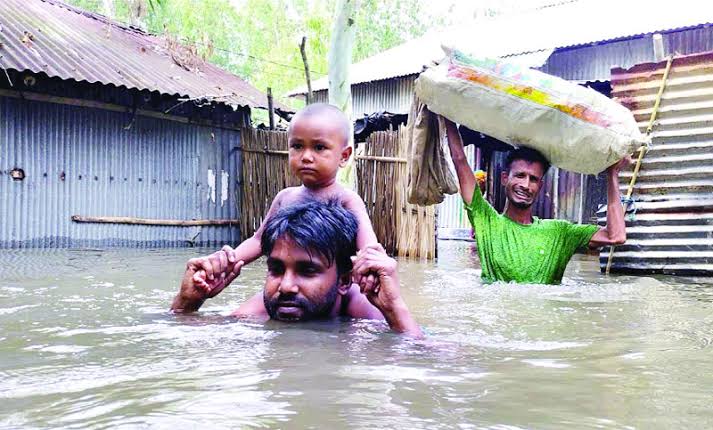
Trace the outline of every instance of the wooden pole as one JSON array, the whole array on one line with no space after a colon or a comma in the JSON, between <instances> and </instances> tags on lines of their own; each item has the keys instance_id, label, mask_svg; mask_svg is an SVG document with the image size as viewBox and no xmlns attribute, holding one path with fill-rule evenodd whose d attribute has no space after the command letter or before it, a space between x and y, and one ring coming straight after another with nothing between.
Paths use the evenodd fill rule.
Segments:
<instances>
[{"instance_id":1,"label":"wooden pole","mask_svg":"<svg viewBox=\"0 0 713 430\"><path fill-rule=\"evenodd\" d=\"M653 48L655 61L658 62L665 60L665 50L663 42L663 36L659 33L654 33L652 37Z\"/></svg>"},{"instance_id":2,"label":"wooden pole","mask_svg":"<svg viewBox=\"0 0 713 430\"><path fill-rule=\"evenodd\" d=\"M235 219L218 219L210 220L206 219L194 220L179 220L157 219L136 218L132 217L103 216L95 217L89 216L73 215L71 217L72 221L80 223L105 223L120 224L143 225L170 226L221 226L238 225L241 220Z\"/></svg>"},{"instance_id":3,"label":"wooden pole","mask_svg":"<svg viewBox=\"0 0 713 430\"><path fill-rule=\"evenodd\" d=\"M349 120L350 127L349 136L349 146L354 147L352 113L352 103L351 84L349 78L349 71L352 60L353 45L356 29L356 12L358 8L358 0L337 0L335 7L335 16L328 55L328 95L329 103L340 109ZM355 180L353 169L354 159L350 157L345 167L338 172L338 182L350 189L354 188Z\"/></svg>"},{"instance_id":4,"label":"wooden pole","mask_svg":"<svg viewBox=\"0 0 713 430\"><path fill-rule=\"evenodd\" d=\"M306 54L306 36L303 36L300 45L300 50L304 66L307 89L306 100L306 104L311 104L313 99L310 71Z\"/></svg>"},{"instance_id":5,"label":"wooden pole","mask_svg":"<svg viewBox=\"0 0 713 430\"><path fill-rule=\"evenodd\" d=\"M275 129L274 116L274 110L273 97L271 87L268 87L267 90L268 107L269 121L269 127L270 131Z\"/></svg>"},{"instance_id":6,"label":"wooden pole","mask_svg":"<svg viewBox=\"0 0 713 430\"><path fill-rule=\"evenodd\" d=\"M553 211L552 218L556 219L559 218L559 179L560 173L559 168L555 167L553 169L553 176L552 205Z\"/></svg>"},{"instance_id":7,"label":"wooden pole","mask_svg":"<svg viewBox=\"0 0 713 430\"><path fill-rule=\"evenodd\" d=\"M384 156L361 155L358 155L354 157L357 160L361 160L380 161L396 163L408 163L408 160L404 158Z\"/></svg>"},{"instance_id":8,"label":"wooden pole","mask_svg":"<svg viewBox=\"0 0 713 430\"><path fill-rule=\"evenodd\" d=\"M113 104L73 98L54 96L49 96L44 94L0 89L0 96L26 100L37 101L55 104L59 104L105 110L115 112L127 113L147 117L187 124L194 124L230 130L242 131L242 128L219 124L207 120L193 119L157 112L139 109L134 109L130 107Z\"/></svg>"}]
</instances>

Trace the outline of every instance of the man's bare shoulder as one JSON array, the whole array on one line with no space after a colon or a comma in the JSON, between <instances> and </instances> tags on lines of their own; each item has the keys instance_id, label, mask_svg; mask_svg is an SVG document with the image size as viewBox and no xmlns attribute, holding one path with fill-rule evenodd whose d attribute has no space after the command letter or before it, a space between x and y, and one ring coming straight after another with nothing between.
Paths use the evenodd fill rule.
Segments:
<instances>
[{"instance_id":1,"label":"man's bare shoulder","mask_svg":"<svg viewBox=\"0 0 713 430\"><path fill-rule=\"evenodd\" d=\"M382 313L374 306L369 302L365 295L361 294L358 285L353 284L343 299L347 301L346 312L346 316L353 318L364 319L374 319L381 320L385 319Z\"/></svg>"},{"instance_id":2,"label":"man's bare shoulder","mask_svg":"<svg viewBox=\"0 0 713 430\"><path fill-rule=\"evenodd\" d=\"M269 319L269 315L264 305L263 295L262 290L246 301L237 309L231 313L231 316L241 318L246 318L265 321Z\"/></svg>"}]
</instances>

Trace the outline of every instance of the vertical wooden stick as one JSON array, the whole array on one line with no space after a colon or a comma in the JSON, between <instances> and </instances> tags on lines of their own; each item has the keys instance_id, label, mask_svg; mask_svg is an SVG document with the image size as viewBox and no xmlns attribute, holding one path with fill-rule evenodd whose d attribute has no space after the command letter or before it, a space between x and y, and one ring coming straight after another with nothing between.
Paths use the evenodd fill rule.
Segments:
<instances>
[{"instance_id":1,"label":"vertical wooden stick","mask_svg":"<svg viewBox=\"0 0 713 430\"><path fill-rule=\"evenodd\" d=\"M303 36L300 45L300 50L304 66L305 75L307 87L306 104L311 104L313 99L310 71L307 58L306 51L306 36Z\"/></svg>"},{"instance_id":2,"label":"vertical wooden stick","mask_svg":"<svg viewBox=\"0 0 713 430\"><path fill-rule=\"evenodd\" d=\"M268 107L269 121L269 127L270 131L275 129L274 116L274 112L273 97L271 87L268 87L267 90Z\"/></svg>"}]
</instances>

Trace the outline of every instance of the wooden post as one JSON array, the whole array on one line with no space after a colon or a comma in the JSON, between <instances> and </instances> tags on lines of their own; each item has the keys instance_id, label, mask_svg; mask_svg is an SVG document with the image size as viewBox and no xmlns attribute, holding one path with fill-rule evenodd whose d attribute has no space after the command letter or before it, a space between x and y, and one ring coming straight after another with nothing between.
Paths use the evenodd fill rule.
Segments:
<instances>
[{"instance_id":1,"label":"wooden post","mask_svg":"<svg viewBox=\"0 0 713 430\"><path fill-rule=\"evenodd\" d=\"M303 36L300 45L300 50L304 66L307 89L306 100L306 104L311 104L313 99L313 95L312 91L310 71L309 69L308 62L306 54L306 36Z\"/></svg>"},{"instance_id":2,"label":"wooden post","mask_svg":"<svg viewBox=\"0 0 713 430\"><path fill-rule=\"evenodd\" d=\"M553 169L553 180L552 203L552 218L556 219L559 218L559 185L560 173L559 168L555 167Z\"/></svg>"},{"instance_id":3,"label":"wooden post","mask_svg":"<svg viewBox=\"0 0 713 430\"><path fill-rule=\"evenodd\" d=\"M652 35L653 49L655 61L658 62L663 61L665 57L665 52L662 35L660 33L656 33Z\"/></svg>"},{"instance_id":4,"label":"wooden post","mask_svg":"<svg viewBox=\"0 0 713 430\"><path fill-rule=\"evenodd\" d=\"M268 87L267 90L268 107L269 121L269 127L270 131L275 129L274 116L274 112L273 97L271 87Z\"/></svg>"},{"instance_id":5,"label":"wooden post","mask_svg":"<svg viewBox=\"0 0 713 430\"><path fill-rule=\"evenodd\" d=\"M356 14L358 0L337 0L335 7L335 16L328 55L328 93L329 103L340 109L349 120L350 127L349 136L349 146L354 147L352 113L352 105L351 84L349 78L349 70L352 60L353 45L356 29ZM345 167L339 171L337 181L347 188L353 189L355 184L354 170L353 166L354 160L351 156Z\"/></svg>"},{"instance_id":6,"label":"wooden post","mask_svg":"<svg viewBox=\"0 0 713 430\"><path fill-rule=\"evenodd\" d=\"M105 16L106 16L111 19L114 19L116 14L113 0L102 0L102 10Z\"/></svg>"},{"instance_id":7,"label":"wooden post","mask_svg":"<svg viewBox=\"0 0 713 430\"><path fill-rule=\"evenodd\" d=\"M587 182L584 174L580 174L580 187L579 212L579 216L578 218L579 224L582 224L584 220L584 207L585 195L587 191L586 186Z\"/></svg>"}]
</instances>

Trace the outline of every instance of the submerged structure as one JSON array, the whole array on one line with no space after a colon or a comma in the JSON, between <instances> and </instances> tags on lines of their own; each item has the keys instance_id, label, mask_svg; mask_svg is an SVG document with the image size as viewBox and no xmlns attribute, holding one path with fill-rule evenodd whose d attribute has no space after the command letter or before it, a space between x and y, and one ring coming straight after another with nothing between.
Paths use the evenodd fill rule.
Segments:
<instances>
[{"instance_id":1,"label":"submerged structure","mask_svg":"<svg viewBox=\"0 0 713 430\"><path fill-rule=\"evenodd\" d=\"M690 54L713 50L713 8L702 8L698 0L682 0L673 7L653 7L645 0L579 0L562 2L550 6L479 20L465 27L435 31L353 64L350 71L353 100L352 112L357 117L383 111L401 114L408 114L413 95L414 81L424 68L443 56L442 43L451 44L464 50L494 56L587 86L610 96L611 67L630 67L640 63L650 62L671 53ZM575 222L595 223L598 206L606 200L606 181L604 176L582 175L559 169L552 169L545 179L544 189L535 204L535 214L541 217L566 219ZM505 158L500 146L486 139L478 141L479 152L473 146L465 147L472 167L487 170L491 179L488 191L493 205L500 210L505 200L498 178ZM470 229L459 195L448 196L438 207L439 238L469 237ZM327 79L319 79L312 84L315 101L327 101ZM306 93L306 87L293 90L292 96L301 97Z\"/></svg>"},{"instance_id":2,"label":"submerged structure","mask_svg":"<svg viewBox=\"0 0 713 430\"><path fill-rule=\"evenodd\" d=\"M251 108L268 108L267 96L236 76L209 64L192 49L167 38L158 37L54 0L2 0L0 10L0 248L118 246L180 246L234 243L240 239L239 217L241 201L241 130L250 124ZM289 110L286 106L276 103L277 110Z\"/></svg>"},{"instance_id":3,"label":"submerged structure","mask_svg":"<svg viewBox=\"0 0 713 430\"><path fill-rule=\"evenodd\" d=\"M603 270L608 264L613 272L635 272L677 274L713 275L713 52L674 57L669 67L668 61L640 64L628 69L617 68L612 71L612 95L633 112L643 132L650 127L652 142L648 151L644 154L639 172L634 179L634 171L622 172L620 176L622 195L631 194L626 217L627 242L610 250L603 251L600 257Z\"/></svg>"}]
</instances>

